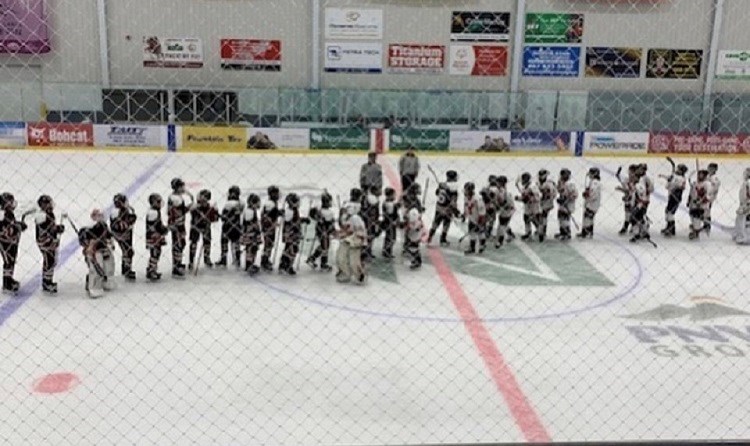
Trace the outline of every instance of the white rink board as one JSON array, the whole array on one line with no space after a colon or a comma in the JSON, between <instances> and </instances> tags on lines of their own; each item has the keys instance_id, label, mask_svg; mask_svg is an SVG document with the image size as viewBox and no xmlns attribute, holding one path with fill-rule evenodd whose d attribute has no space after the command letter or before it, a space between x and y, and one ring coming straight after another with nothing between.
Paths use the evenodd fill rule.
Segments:
<instances>
[{"instance_id":1,"label":"white rink board","mask_svg":"<svg viewBox=\"0 0 750 446\"><path fill-rule=\"evenodd\" d=\"M46 192L81 225L93 207L106 207L114 194L137 182L131 201L140 217L136 227L136 284L118 283L120 289L95 302L85 298L82 283L85 267L78 251L55 273L61 294L52 297L36 293L16 308L6 294L0 302L0 368L1 380L0 437L5 444L324 444L341 443L380 444L524 441L524 437L427 254L422 270L413 273L399 261L394 268L399 285L372 277L367 287L337 286L330 275L311 272L303 263L298 278L262 274L255 280L233 270L210 270L180 282L169 277L170 250L165 248L159 267L166 277L156 285L142 281L147 260L143 240L147 196L154 190L166 197L172 177L182 176L193 193L208 187L220 206L230 185L239 184L244 194L276 183L284 190L316 193L324 187L343 201L357 181L364 155L222 155L1 151L3 166L26 166L14 173L21 181L3 182L2 189L14 191L20 208ZM431 156L422 158L424 182L429 163L442 178L444 170L457 169L461 180L484 184L489 174L504 174L510 179L546 167L555 179L561 168L570 168L581 191L585 172L593 165L603 168L603 200L593 240L571 242L570 247L611 282L611 286L502 284L480 279L464 266L454 274L552 440L579 440L741 438L750 436L750 375L750 343L722 331L728 343L696 338L690 343L665 330L670 326L691 330L724 325L748 336L749 316L723 316L696 322L686 317L663 322L626 318L664 304L693 308L709 295L725 305L750 313L745 291L750 288L748 248L735 245L727 232L716 226L710 237L693 244L686 239L687 214L681 210L677 216L678 238L666 241L658 233L663 225L663 201L656 198L649 209L656 249L646 244L631 245L616 235L622 220L621 201L611 172L634 161L648 162L660 195L666 192L656 173L669 173L669 165L661 159L508 158ZM714 207L714 223L732 225L742 171L748 163L719 158L722 190ZM76 374L81 383L67 393L46 396L30 392L34 379L60 370ZM16 277L23 284L39 272L41 260L30 230L23 235ZM543 262L560 244L552 240L545 245L519 243L517 249ZM488 251L502 260L490 266L499 270L531 268ZM641 342L631 327L649 327L656 343ZM435 201L432 189L427 195L426 224L430 223ZM220 229L215 225L212 256L218 258ZM744 353L733 357L716 349L727 344ZM520 210L511 223L516 234L523 232ZM75 236L68 228L61 245L74 244ZM386 161L396 167L399 155L389 155ZM704 353L689 353L689 345L700 346ZM449 260L457 254L446 248L442 254ZM549 233L558 230L553 213ZM580 224L580 201L575 216Z\"/></svg>"}]
</instances>

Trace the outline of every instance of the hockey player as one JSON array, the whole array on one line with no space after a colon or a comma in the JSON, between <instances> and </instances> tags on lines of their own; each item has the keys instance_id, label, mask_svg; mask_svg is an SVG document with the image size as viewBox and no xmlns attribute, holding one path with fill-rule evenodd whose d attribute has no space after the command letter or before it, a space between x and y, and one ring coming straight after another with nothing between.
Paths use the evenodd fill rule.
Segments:
<instances>
[{"instance_id":1,"label":"hockey player","mask_svg":"<svg viewBox=\"0 0 750 446\"><path fill-rule=\"evenodd\" d=\"M419 210L415 207L412 207L408 212L405 220L405 228L406 250L411 259L410 269L414 270L420 268L422 264L422 260L420 250L420 243L423 235L424 227Z\"/></svg>"},{"instance_id":2,"label":"hockey player","mask_svg":"<svg viewBox=\"0 0 750 446\"><path fill-rule=\"evenodd\" d=\"M58 289L57 285L53 280L54 270L56 266L58 251L60 243L60 235L64 232L65 228L62 224L58 224L54 212L54 203L51 197L47 195L43 195L38 198L37 203L41 212L38 213L35 219L36 227L36 242L43 256L42 277L42 290L52 294L57 293Z\"/></svg>"},{"instance_id":3,"label":"hockey player","mask_svg":"<svg viewBox=\"0 0 750 446\"><path fill-rule=\"evenodd\" d=\"M698 240L700 231L704 230L705 216L710 206L711 184L708 178L709 174L707 170L702 169L697 171L697 181L691 185L688 201L688 205L691 221L691 229L689 236L689 240Z\"/></svg>"},{"instance_id":4,"label":"hockey player","mask_svg":"<svg viewBox=\"0 0 750 446\"><path fill-rule=\"evenodd\" d=\"M667 180L666 188L668 193L668 201L665 212L666 227L660 232L666 237L672 237L676 235L675 222L675 216L683 197L684 191L686 187L686 174L688 170L687 166L683 164L679 164L671 175L659 175Z\"/></svg>"},{"instance_id":5,"label":"hockey player","mask_svg":"<svg viewBox=\"0 0 750 446\"><path fill-rule=\"evenodd\" d=\"M114 238L122 251L121 268L121 272L125 279L132 281L136 279L136 273L132 270L132 266L134 254L133 243L133 228L137 219L134 209L129 205L127 197L123 194L116 194L113 199L114 208L110 217L110 227Z\"/></svg>"},{"instance_id":6,"label":"hockey player","mask_svg":"<svg viewBox=\"0 0 750 446\"><path fill-rule=\"evenodd\" d=\"M364 254L367 259L374 259L372 248L374 241L380 234L380 189L374 186L372 186L369 191L366 192L362 202L362 210L361 214L367 227L368 235L368 241Z\"/></svg>"},{"instance_id":7,"label":"hockey player","mask_svg":"<svg viewBox=\"0 0 750 446\"><path fill-rule=\"evenodd\" d=\"M161 214L162 204L162 197L158 194L153 193L149 197L149 209L146 215L146 247L149 251L149 262L147 267L146 276L149 281L157 281L161 279L161 275L158 271L158 264L161 254L162 246L166 245L166 236L170 231L163 223Z\"/></svg>"},{"instance_id":8,"label":"hockey player","mask_svg":"<svg viewBox=\"0 0 750 446\"><path fill-rule=\"evenodd\" d=\"M545 169L541 169L538 174L538 179L539 189L541 194L539 220L537 231L538 240L542 242L545 240L547 232L547 227L549 214L554 207L554 203L557 196L557 189L555 183L549 176L549 172Z\"/></svg>"},{"instance_id":9,"label":"hockey player","mask_svg":"<svg viewBox=\"0 0 750 446\"><path fill-rule=\"evenodd\" d=\"M439 184L436 190L437 201L434 218L429 233L427 244L431 243L434 236L438 229L442 224L442 230L440 238L440 245L445 247L449 246L447 235L453 218L460 215L457 204L458 196L458 188L457 184L458 176L457 171L451 170L446 173L446 181Z\"/></svg>"},{"instance_id":10,"label":"hockey player","mask_svg":"<svg viewBox=\"0 0 750 446\"><path fill-rule=\"evenodd\" d=\"M185 276L185 266L183 262L183 256L186 245L186 217L193 202L193 198L185 189L185 184L183 180L179 178L174 178L171 182L172 192L168 199L168 224L172 237L172 275L179 278Z\"/></svg>"},{"instance_id":11,"label":"hockey player","mask_svg":"<svg viewBox=\"0 0 750 446\"><path fill-rule=\"evenodd\" d=\"M114 290L114 257L112 251L112 234L106 222L104 215L100 209L94 209L91 213L91 218L94 224L86 228L82 228L78 235L89 270L86 276L86 290L91 298L98 298L104 295L104 291Z\"/></svg>"},{"instance_id":12,"label":"hockey player","mask_svg":"<svg viewBox=\"0 0 750 446\"><path fill-rule=\"evenodd\" d=\"M274 248L279 220L282 215L278 206L278 202L280 198L280 189L276 186L271 186L267 188L268 198L263 207L261 217L261 226L263 242L263 253L261 257L261 267L264 271L271 272L274 266L271 258Z\"/></svg>"},{"instance_id":13,"label":"hockey player","mask_svg":"<svg viewBox=\"0 0 750 446\"><path fill-rule=\"evenodd\" d=\"M214 267L210 256L212 237L211 224L219 221L219 213L215 205L211 203L212 195L210 191L204 189L199 192L196 202L190 209L191 224L190 228L189 267L189 271L195 271L195 264L198 242L202 240L204 263L207 268Z\"/></svg>"},{"instance_id":14,"label":"hockey player","mask_svg":"<svg viewBox=\"0 0 750 446\"><path fill-rule=\"evenodd\" d=\"M19 284L13 277L16 264L21 233L27 229L27 225L22 221L17 221L14 213L16 206L16 202L14 197L11 193L5 192L0 195L0 254L2 254L3 264L3 291L14 293L19 290Z\"/></svg>"},{"instance_id":15,"label":"hockey player","mask_svg":"<svg viewBox=\"0 0 750 446\"><path fill-rule=\"evenodd\" d=\"M718 163L710 163L708 166L708 181L710 182L711 186L709 197L709 205L705 216L704 231L709 235L710 235L712 223L712 207L717 198L721 186L721 182L717 175L718 169Z\"/></svg>"},{"instance_id":16,"label":"hockey player","mask_svg":"<svg viewBox=\"0 0 750 446\"><path fill-rule=\"evenodd\" d=\"M496 249L501 247L505 241L506 236L510 242L515 236L509 226L511 219L515 212L515 203L512 194L508 189L506 176L500 175L497 179L498 194L497 198L498 220L497 237L495 245Z\"/></svg>"},{"instance_id":17,"label":"hockey player","mask_svg":"<svg viewBox=\"0 0 750 446\"><path fill-rule=\"evenodd\" d=\"M566 168L561 169L557 187L558 196L557 200L558 206L558 213L557 215L559 227L559 233L555 235L555 239L562 241L567 241L571 239L571 231L570 226L572 217L575 211L575 204L578 196L578 192L576 186L571 180L571 171Z\"/></svg>"},{"instance_id":18,"label":"hockey player","mask_svg":"<svg viewBox=\"0 0 750 446\"><path fill-rule=\"evenodd\" d=\"M520 201L524 203L524 216L525 234L520 238L527 242L532 236L532 223L537 229L539 226L539 221L541 193L538 186L532 182L531 174L527 172L521 175L520 195L516 196L516 201Z\"/></svg>"},{"instance_id":19,"label":"hockey player","mask_svg":"<svg viewBox=\"0 0 750 446\"><path fill-rule=\"evenodd\" d=\"M486 240L486 232L485 228L486 220L486 211L483 198L477 196L475 189L475 184L471 182L464 183L464 213L461 220L468 221L468 232L470 240L470 245L464 254L469 255L477 253L477 242L479 242L479 254L484 251Z\"/></svg>"},{"instance_id":20,"label":"hockey player","mask_svg":"<svg viewBox=\"0 0 750 446\"><path fill-rule=\"evenodd\" d=\"M630 226L635 199L635 188L637 181L637 165L631 164L628 168L628 175L626 179L622 179L620 175L620 169L618 169L616 176L620 184L616 189L617 190L623 193L624 219L623 225L618 235L626 235Z\"/></svg>"},{"instance_id":21,"label":"hockey player","mask_svg":"<svg viewBox=\"0 0 750 446\"><path fill-rule=\"evenodd\" d=\"M384 259L393 259L393 247L396 242L397 235L397 231L400 221L400 204L396 199L396 191L390 187L385 189L385 199L382 205L382 219L381 226L382 230L385 234L382 255Z\"/></svg>"},{"instance_id":22,"label":"hockey player","mask_svg":"<svg viewBox=\"0 0 750 446\"><path fill-rule=\"evenodd\" d=\"M366 272L361 260L362 254L362 250L366 244L367 238L367 231L364 221L359 214L361 210L361 191L353 188L350 192L350 201L341 212L340 220L341 226L339 247L337 253L337 263L338 271L336 275L337 281L341 283L350 282L353 275L356 283L361 285L365 283L366 279Z\"/></svg>"},{"instance_id":23,"label":"hockey player","mask_svg":"<svg viewBox=\"0 0 750 446\"><path fill-rule=\"evenodd\" d=\"M492 232L494 228L494 225L497 214L497 203L499 191L497 184L497 177L494 175L490 175L488 179L488 185L480 191L480 195L484 201L486 213L485 234L485 239L487 240L492 238Z\"/></svg>"},{"instance_id":24,"label":"hockey player","mask_svg":"<svg viewBox=\"0 0 750 446\"><path fill-rule=\"evenodd\" d=\"M750 168L746 168L743 175L743 181L739 191L739 204L735 225L735 234L732 236L736 243L744 245L750 244L750 234L748 234L748 225L750 222Z\"/></svg>"},{"instance_id":25,"label":"hockey player","mask_svg":"<svg viewBox=\"0 0 750 446\"><path fill-rule=\"evenodd\" d=\"M584 199L584 211L581 231L578 235L579 238L593 238L594 232L594 219L601 203L601 183L600 170L597 168L590 168L587 175L588 181L584 191L582 195Z\"/></svg>"},{"instance_id":26,"label":"hockey player","mask_svg":"<svg viewBox=\"0 0 750 446\"><path fill-rule=\"evenodd\" d=\"M332 206L332 196L326 191L321 196L321 209L313 208L310 212L310 218L315 221L315 236L318 244L315 250L306 262L312 269L316 269L317 265L317 259L320 258L320 270L329 273L332 269L328 262L331 238L335 231L335 223L336 219Z\"/></svg>"},{"instance_id":27,"label":"hockey player","mask_svg":"<svg viewBox=\"0 0 750 446\"><path fill-rule=\"evenodd\" d=\"M243 211L243 206L240 197L240 188L237 186L231 186L228 191L227 200L222 210L221 215L222 224L221 231L221 256L216 266L226 266L229 248L230 243L232 245L233 257L233 263L236 267L240 266L241 253L240 240L242 233L242 227L241 218Z\"/></svg>"},{"instance_id":28,"label":"hockey player","mask_svg":"<svg viewBox=\"0 0 750 446\"><path fill-rule=\"evenodd\" d=\"M241 244L245 246L245 271L249 274L253 275L259 272L259 267L255 264L257 255L261 242L261 199L257 194L251 193L247 199L247 207L243 210L242 219L242 229Z\"/></svg>"},{"instance_id":29,"label":"hockey player","mask_svg":"<svg viewBox=\"0 0 750 446\"><path fill-rule=\"evenodd\" d=\"M286 205L283 216L283 225L282 236L284 247L279 266L279 272L293 276L297 274L294 268L294 264L300 249L300 243L302 235L302 224L309 224L310 220L306 217L301 217L299 212L300 200L296 193L290 193L285 198Z\"/></svg>"},{"instance_id":30,"label":"hockey player","mask_svg":"<svg viewBox=\"0 0 750 446\"><path fill-rule=\"evenodd\" d=\"M650 240L649 227L650 229L650 220L647 214L650 203L651 194L654 189L653 183L647 175L647 168L645 164L640 164L636 170L636 175L637 181L635 186L633 208L631 214L631 224L634 229L634 234L630 241L632 244L640 240Z\"/></svg>"}]
</instances>

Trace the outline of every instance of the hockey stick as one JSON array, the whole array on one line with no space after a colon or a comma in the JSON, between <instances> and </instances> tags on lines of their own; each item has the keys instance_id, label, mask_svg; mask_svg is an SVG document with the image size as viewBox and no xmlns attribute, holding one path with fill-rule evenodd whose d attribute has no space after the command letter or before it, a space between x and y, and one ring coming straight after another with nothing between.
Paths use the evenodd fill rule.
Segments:
<instances>
[{"instance_id":1,"label":"hockey stick","mask_svg":"<svg viewBox=\"0 0 750 446\"><path fill-rule=\"evenodd\" d=\"M96 256L91 256L90 260L96 272L102 279L106 279L106 274L102 266L96 261ZM76 234L80 237L80 232L77 226L71 218L67 214L63 214L61 217L62 219L64 215L64 218L70 223L71 227ZM89 260L86 255L84 251L84 259Z\"/></svg>"},{"instance_id":2,"label":"hockey stick","mask_svg":"<svg viewBox=\"0 0 750 446\"><path fill-rule=\"evenodd\" d=\"M193 276L197 276L200 264L201 254L202 249L203 251L203 245L204 241L202 240L201 239L200 245L197 246L196 254L197 258L194 265L192 272Z\"/></svg>"},{"instance_id":3,"label":"hockey stick","mask_svg":"<svg viewBox=\"0 0 750 446\"><path fill-rule=\"evenodd\" d=\"M429 171L433 176L436 182L437 183L439 184L440 182L436 173L432 167L432 166L428 164L427 166Z\"/></svg>"},{"instance_id":4,"label":"hockey stick","mask_svg":"<svg viewBox=\"0 0 750 446\"><path fill-rule=\"evenodd\" d=\"M669 163L670 162L672 175L674 175L674 174L676 170L676 165L674 161L671 157L667 156L666 158Z\"/></svg>"},{"instance_id":5,"label":"hockey stick","mask_svg":"<svg viewBox=\"0 0 750 446\"><path fill-rule=\"evenodd\" d=\"M423 193L422 202L421 202L423 210L424 209L426 209L426 201L427 193L429 188L430 180L428 177L425 182L425 187Z\"/></svg>"}]
</instances>

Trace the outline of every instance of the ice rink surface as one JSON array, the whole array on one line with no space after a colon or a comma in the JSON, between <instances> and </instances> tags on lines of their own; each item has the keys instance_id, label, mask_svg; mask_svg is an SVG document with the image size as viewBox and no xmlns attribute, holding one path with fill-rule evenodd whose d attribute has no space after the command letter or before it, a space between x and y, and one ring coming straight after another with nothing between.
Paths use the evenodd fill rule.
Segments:
<instances>
[{"instance_id":1,"label":"ice rink surface","mask_svg":"<svg viewBox=\"0 0 750 446\"><path fill-rule=\"evenodd\" d=\"M744 162L718 159L722 188L713 212L715 224L711 236L694 243L687 239L688 213L682 208L677 216L678 237L668 240L658 235L664 223L664 181L655 177L670 171L663 158L539 158L423 156L420 183L428 178L427 163L441 174L449 168L459 171L460 180L484 184L489 174L505 174L512 181L522 172L548 168L556 181L560 168L570 168L580 192L588 167L602 168L603 198L593 241L514 243L467 259L456 245L460 229L451 230L452 248L423 248L425 266L411 272L402 260L374 262L367 286L336 285L333 275L312 271L303 262L296 278L264 273L253 278L233 269L205 270L182 281L170 278L170 249L165 249L159 269L166 275L160 283L145 282L144 219L149 192L168 194L170 178L181 176L193 193L208 187L220 207L230 184L240 185L244 197L271 184L303 195L303 210L325 188L344 201L357 181L364 155L243 154L239 155L85 152L1 151L2 187L16 194L19 215L43 193L52 195L58 207L82 225L93 207L108 208L114 194L125 190L140 217L136 227L136 284L118 282L118 289L99 300L88 300L82 287L85 268L73 231L64 233L57 277L61 293L52 297L39 292L41 260L32 229L23 234L16 276L23 286L19 296L2 295L0 310L0 443L9 445L198 444L388 444L563 440L738 439L750 437L750 304L747 299L750 248L734 245L731 234ZM656 249L646 243L632 244L617 235L624 214L613 174L618 166L647 161L658 190L649 212ZM387 181L394 181L398 155L383 158ZM425 223L432 220L435 180L430 180ZM213 258L219 255L219 226L214 227ZM519 212L511 223L516 234L523 231ZM695 160L679 158L693 171ZM553 215L549 233L558 231ZM581 221L581 200L575 218Z\"/></svg>"}]
</instances>

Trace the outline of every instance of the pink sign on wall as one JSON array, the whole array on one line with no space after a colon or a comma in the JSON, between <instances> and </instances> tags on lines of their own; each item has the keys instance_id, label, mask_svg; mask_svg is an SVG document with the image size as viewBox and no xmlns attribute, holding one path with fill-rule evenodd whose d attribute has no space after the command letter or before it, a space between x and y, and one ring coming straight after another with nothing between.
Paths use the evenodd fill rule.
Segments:
<instances>
[{"instance_id":1,"label":"pink sign on wall","mask_svg":"<svg viewBox=\"0 0 750 446\"><path fill-rule=\"evenodd\" d=\"M2 0L0 4L0 53L31 54L48 53L51 49L45 7L45 0Z\"/></svg>"}]
</instances>

